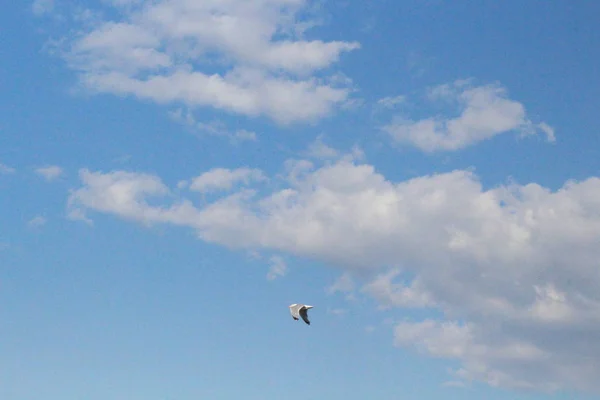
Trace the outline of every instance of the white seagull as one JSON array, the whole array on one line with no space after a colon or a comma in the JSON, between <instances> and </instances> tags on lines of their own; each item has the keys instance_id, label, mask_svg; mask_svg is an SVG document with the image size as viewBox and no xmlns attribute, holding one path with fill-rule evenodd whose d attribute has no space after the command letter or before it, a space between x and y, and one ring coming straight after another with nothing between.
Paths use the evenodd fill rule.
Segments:
<instances>
[{"instance_id":1,"label":"white seagull","mask_svg":"<svg viewBox=\"0 0 600 400\"><path fill-rule=\"evenodd\" d=\"M289 306L290 312L294 320L298 320L301 317L304 321L306 324L310 325L310 322L308 318L307 313L308 309L313 308L313 306L301 304L293 304Z\"/></svg>"}]
</instances>

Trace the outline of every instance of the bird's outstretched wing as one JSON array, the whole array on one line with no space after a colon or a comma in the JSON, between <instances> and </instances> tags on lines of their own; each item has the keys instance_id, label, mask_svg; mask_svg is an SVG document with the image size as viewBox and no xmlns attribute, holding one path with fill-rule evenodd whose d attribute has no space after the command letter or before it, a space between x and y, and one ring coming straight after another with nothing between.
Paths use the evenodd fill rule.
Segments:
<instances>
[{"instance_id":1,"label":"bird's outstretched wing","mask_svg":"<svg viewBox=\"0 0 600 400\"><path fill-rule=\"evenodd\" d=\"M299 311L299 313L301 317L304 321L306 324L310 325L310 322L308 318L307 313L308 310L305 308L301 308Z\"/></svg>"}]
</instances>

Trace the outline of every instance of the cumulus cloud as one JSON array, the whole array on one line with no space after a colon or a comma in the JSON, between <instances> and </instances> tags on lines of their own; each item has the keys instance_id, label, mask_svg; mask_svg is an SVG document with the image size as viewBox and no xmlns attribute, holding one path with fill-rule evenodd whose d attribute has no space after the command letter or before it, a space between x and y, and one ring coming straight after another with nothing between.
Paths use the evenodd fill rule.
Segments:
<instances>
[{"instance_id":1,"label":"cumulus cloud","mask_svg":"<svg viewBox=\"0 0 600 400\"><path fill-rule=\"evenodd\" d=\"M504 133L516 132L523 136L538 134L544 134L549 142L555 142L554 129L545 122L535 124L527 118L525 107L519 102L508 98L507 90L498 84L476 86L469 80L460 80L450 84L445 84L430 89L427 94L427 99L436 104L447 104L460 110L459 116L441 115L414 120L402 115L396 116L392 122L384 126L383 130L389 134L396 143L411 145L425 152L448 151L459 150Z\"/></svg>"},{"instance_id":2,"label":"cumulus cloud","mask_svg":"<svg viewBox=\"0 0 600 400\"><path fill-rule=\"evenodd\" d=\"M596 377L600 374L600 346L595 339L600 335L600 274L597 266L600 255L600 177L566 182L559 190L550 190L535 183L502 185L485 189L472 171L458 170L396 182L388 180L371 165L345 156L320 167L301 159L287 166L287 186L262 196L246 185L201 207L186 198L176 197L158 177L125 171L101 172L81 171L82 186L71 193L68 208L84 215L100 212L144 223L168 223L194 229L202 240L244 250L275 251L318 260L340 269L342 277L329 291L352 291L361 283L360 291L378 300L384 307L419 308L435 311L438 319L399 322L395 327L395 345L413 347L427 355L457 360L461 366L452 375L452 381L481 381L496 386L553 390L563 388L600 390ZM152 205L146 200L154 196Z\"/></svg>"},{"instance_id":3,"label":"cumulus cloud","mask_svg":"<svg viewBox=\"0 0 600 400\"><path fill-rule=\"evenodd\" d=\"M64 53L69 66L77 71L84 86L93 91L133 96L161 103L182 103L192 107L207 107L251 117L265 116L282 124L306 121L314 121L327 115L337 106L345 103L351 91L349 86L322 72L337 62L342 54L360 48L357 42L306 40L302 34L308 22L299 15L307 5L307 0L215 1L175 0L160 0L151 2L113 1L114 9L109 19L82 26L82 33L68 41L69 46Z\"/></svg>"},{"instance_id":4,"label":"cumulus cloud","mask_svg":"<svg viewBox=\"0 0 600 400\"><path fill-rule=\"evenodd\" d=\"M35 169L35 172L39 175L43 177L48 181L50 181L54 180L59 177L63 174L63 170L62 168L58 166L53 165L51 166L42 167Z\"/></svg>"},{"instance_id":5,"label":"cumulus cloud","mask_svg":"<svg viewBox=\"0 0 600 400\"><path fill-rule=\"evenodd\" d=\"M272 256L269 261L270 267L266 277L270 281L274 280L281 277L285 276L287 272L287 265L284 259L280 256Z\"/></svg>"},{"instance_id":6,"label":"cumulus cloud","mask_svg":"<svg viewBox=\"0 0 600 400\"><path fill-rule=\"evenodd\" d=\"M264 181L266 178L262 171L258 169L252 169L245 167L234 169L218 168L214 168L194 178L189 185L190 190L204 193L225 190L230 190L234 185L239 183L248 184L252 182L257 182Z\"/></svg>"},{"instance_id":7,"label":"cumulus cloud","mask_svg":"<svg viewBox=\"0 0 600 400\"><path fill-rule=\"evenodd\" d=\"M133 220L148 223L171 220L176 217L170 213L165 217L165 209L152 207L145 201L148 197L166 195L171 191L166 187L158 177L146 174L118 171L108 173L94 172L84 169L79 172L79 177L87 185L71 195L69 199L69 215L75 219L88 220L82 209L73 206L83 204L99 211L115 213ZM169 208L170 212L177 208L176 206Z\"/></svg>"}]
</instances>

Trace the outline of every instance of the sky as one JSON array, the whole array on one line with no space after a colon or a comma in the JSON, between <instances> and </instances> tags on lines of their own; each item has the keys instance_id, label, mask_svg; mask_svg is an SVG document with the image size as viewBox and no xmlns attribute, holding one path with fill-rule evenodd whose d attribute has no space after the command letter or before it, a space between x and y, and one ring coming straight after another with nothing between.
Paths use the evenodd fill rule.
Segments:
<instances>
[{"instance_id":1,"label":"sky","mask_svg":"<svg viewBox=\"0 0 600 400\"><path fill-rule=\"evenodd\" d=\"M0 14L0 399L82 400L305 399L497 400L593 399L600 391L600 126L597 116L600 3L591 1L504 1L384 0L371 2L292 0L38 0L6 2ZM292 319L287 306L293 303L311 304L311 326Z\"/></svg>"}]
</instances>

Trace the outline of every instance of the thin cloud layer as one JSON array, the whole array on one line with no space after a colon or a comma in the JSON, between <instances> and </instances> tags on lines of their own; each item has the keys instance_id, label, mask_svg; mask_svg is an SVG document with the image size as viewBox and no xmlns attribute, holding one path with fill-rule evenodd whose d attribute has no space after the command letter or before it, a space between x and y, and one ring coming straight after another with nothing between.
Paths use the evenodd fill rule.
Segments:
<instances>
[{"instance_id":1,"label":"thin cloud layer","mask_svg":"<svg viewBox=\"0 0 600 400\"><path fill-rule=\"evenodd\" d=\"M228 129L224 123L220 121L203 122L197 121L193 114L190 110L183 111L182 109L178 109L168 113L171 119L198 133L205 134L227 138L231 144L239 144L248 141L257 141L257 136L255 132L249 131L244 129L240 129L232 131Z\"/></svg>"},{"instance_id":2,"label":"thin cloud layer","mask_svg":"<svg viewBox=\"0 0 600 400\"><path fill-rule=\"evenodd\" d=\"M5 175L12 174L16 172L15 168L9 166L4 164L0 163L0 175Z\"/></svg>"},{"instance_id":3,"label":"thin cloud layer","mask_svg":"<svg viewBox=\"0 0 600 400\"><path fill-rule=\"evenodd\" d=\"M35 173L41 176L47 180L48 181L52 181L60 177L63 173L64 172L62 168L58 166L54 165L49 165L51 166L42 167L35 169Z\"/></svg>"},{"instance_id":4,"label":"thin cloud layer","mask_svg":"<svg viewBox=\"0 0 600 400\"><path fill-rule=\"evenodd\" d=\"M360 48L357 42L310 40L303 39L303 31L308 22L299 18L299 13L309 3L304 0L262 0L258 1L230 0L224 1L160 0L151 2L113 1L109 18L95 17L94 22L83 26L79 35L69 41L65 56L71 68L78 71L83 86L94 91L133 96L161 103L182 103L191 107L208 107L252 117L265 116L283 124L306 121L314 121L327 115L338 105L346 101L351 91L347 84L342 84L333 76L315 75L336 63L342 54Z\"/></svg>"},{"instance_id":5,"label":"thin cloud layer","mask_svg":"<svg viewBox=\"0 0 600 400\"><path fill-rule=\"evenodd\" d=\"M31 7L32 11L36 16L40 16L51 12L54 8L54 0L34 0Z\"/></svg>"},{"instance_id":6,"label":"thin cloud layer","mask_svg":"<svg viewBox=\"0 0 600 400\"><path fill-rule=\"evenodd\" d=\"M270 267L268 272L266 276L267 280L272 281L285 276L287 272L287 265L284 259L280 256L272 256L269 260Z\"/></svg>"},{"instance_id":7,"label":"thin cloud layer","mask_svg":"<svg viewBox=\"0 0 600 400\"><path fill-rule=\"evenodd\" d=\"M523 136L543 133L549 142L555 142L554 129L544 122L535 124L528 119L523 104L508 98L507 90L499 85L474 86L470 81L460 80L450 84L441 85L431 89L427 95L427 99L434 104L440 103L458 107L461 113L457 116L436 116L415 120L399 115L390 123L383 127L384 131L391 135L394 141L399 144L411 145L425 152L448 151L456 151L504 133L515 132ZM379 101L385 104L391 102L387 98Z\"/></svg>"},{"instance_id":8,"label":"thin cloud layer","mask_svg":"<svg viewBox=\"0 0 600 400\"><path fill-rule=\"evenodd\" d=\"M27 224L29 227L34 228L38 228L43 226L47 223L47 219L45 217L41 216L36 216L28 221Z\"/></svg>"},{"instance_id":9,"label":"thin cloud layer","mask_svg":"<svg viewBox=\"0 0 600 400\"><path fill-rule=\"evenodd\" d=\"M301 168L290 168L287 187L262 197L249 186L230 193L202 207L183 197L170 202L174 193L156 176L121 171L108 173L80 171L82 186L71 192L68 209L82 217L94 211L148 224L168 223L194 229L202 240L240 249L277 251L319 260L341 269L343 278L333 291L353 292L360 277L371 276L360 289L387 307L434 309L444 316L438 320L404 321L395 326L395 345L412 347L430 356L454 359L462 364L451 379L456 382L481 381L496 386L553 390L563 388L598 390L600 346L594 338L600 336L600 278L597 261L600 257L600 178L592 177L580 182L568 182L555 192L533 183L524 185L512 184L485 190L472 172L460 170L393 183L375 171L374 166L345 158L317 168L307 161L295 161Z\"/></svg>"}]
</instances>

